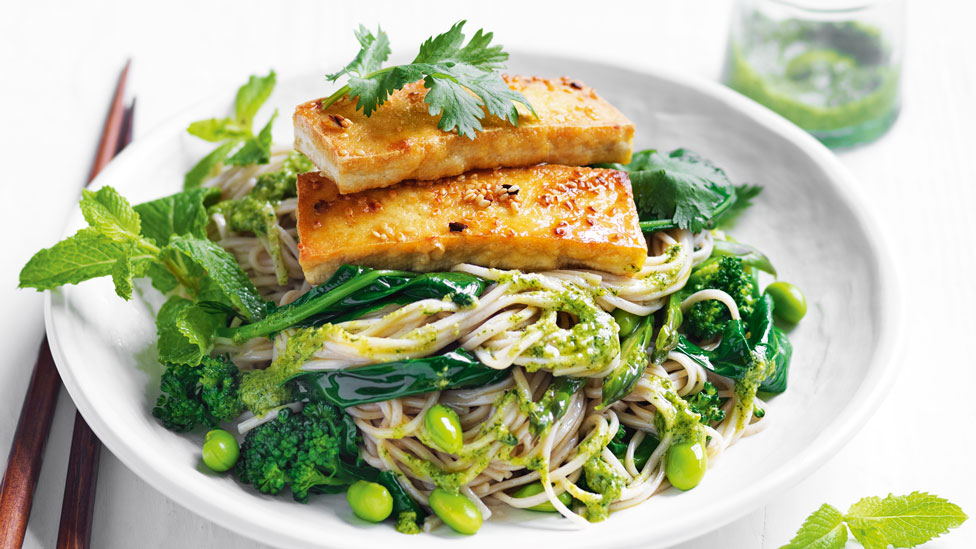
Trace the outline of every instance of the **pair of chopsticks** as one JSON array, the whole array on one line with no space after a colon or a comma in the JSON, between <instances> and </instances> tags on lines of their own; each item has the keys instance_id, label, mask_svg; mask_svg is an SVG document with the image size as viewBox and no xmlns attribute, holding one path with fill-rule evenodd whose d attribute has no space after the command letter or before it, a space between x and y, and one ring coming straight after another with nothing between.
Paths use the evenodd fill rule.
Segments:
<instances>
[{"instance_id":1,"label":"pair of chopsticks","mask_svg":"<svg viewBox=\"0 0 976 549\"><path fill-rule=\"evenodd\" d=\"M15 433L3 479L0 483L0 549L16 549L22 546L45 449L61 384L61 379L55 366L46 336L42 341ZM69 460L66 477L57 545L58 549L80 549L89 547L100 449L100 443L79 412L76 412ZM129 66L127 62L119 77L89 178L88 183L131 141L135 100L126 108L124 98Z\"/></svg>"}]
</instances>

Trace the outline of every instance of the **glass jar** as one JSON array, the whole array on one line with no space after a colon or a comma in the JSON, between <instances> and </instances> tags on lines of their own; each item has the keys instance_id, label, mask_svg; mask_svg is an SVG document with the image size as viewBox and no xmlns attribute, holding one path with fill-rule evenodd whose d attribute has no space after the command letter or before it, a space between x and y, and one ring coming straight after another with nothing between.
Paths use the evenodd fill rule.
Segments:
<instances>
[{"instance_id":1,"label":"glass jar","mask_svg":"<svg viewBox=\"0 0 976 549\"><path fill-rule=\"evenodd\" d=\"M900 104L900 81L904 36L903 32L904 6L901 0L850 1L822 0L739 0L734 11L724 80L727 85L784 116L830 147L845 147L872 141L884 134L897 118Z\"/></svg>"}]
</instances>

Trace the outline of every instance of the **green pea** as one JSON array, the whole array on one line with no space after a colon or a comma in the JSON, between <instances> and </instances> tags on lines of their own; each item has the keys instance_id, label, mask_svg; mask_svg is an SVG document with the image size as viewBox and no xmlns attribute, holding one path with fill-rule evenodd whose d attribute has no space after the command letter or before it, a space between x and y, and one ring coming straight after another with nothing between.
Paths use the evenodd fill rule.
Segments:
<instances>
[{"instance_id":1,"label":"green pea","mask_svg":"<svg viewBox=\"0 0 976 549\"><path fill-rule=\"evenodd\" d=\"M459 418L456 412L450 408L443 405L437 404L428 409L425 418L426 429L433 443L441 449L447 452L456 454L463 448L463 434Z\"/></svg>"},{"instance_id":2,"label":"green pea","mask_svg":"<svg viewBox=\"0 0 976 549\"><path fill-rule=\"evenodd\" d=\"M235 438L227 431L220 429L216 429L210 431L206 434L202 449L202 457L205 464L212 470L216 472L225 472L235 465L239 456L239 447Z\"/></svg>"},{"instance_id":3,"label":"green pea","mask_svg":"<svg viewBox=\"0 0 976 549\"><path fill-rule=\"evenodd\" d=\"M622 339L633 333L642 318L642 317L623 310L623 309L618 308L613 311L612 315L619 328L619 337Z\"/></svg>"},{"instance_id":4,"label":"green pea","mask_svg":"<svg viewBox=\"0 0 976 549\"><path fill-rule=\"evenodd\" d=\"M803 318L807 311L807 305L805 297L798 287L788 282L782 281L777 281L768 285L764 292L769 294L773 300L774 304L774 311L775 315L792 324L796 324Z\"/></svg>"},{"instance_id":5,"label":"green pea","mask_svg":"<svg viewBox=\"0 0 976 549\"><path fill-rule=\"evenodd\" d=\"M350 486L346 493L347 502L356 516L367 521L377 523L386 519L392 513L393 505L393 499L388 489L381 484L360 480Z\"/></svg>"},{"instance_id":6,"label":"green pea","mask_svg":"<svg viewBox=\"0 0 976 549\"><path fill-rule=\"evenodd\" d=\"M690 442L680 442L671 446L668 450L666 460L666 475L670 483L675 487L681 490L689 490L697 486L704 476L707 466L707 456L703 443L696 441Z\"/></svg>"},{"instance_id":7,"label":"green pea","mask_svg":"<svg viewBox=\"0 0 976 549\"><path fill-rule=\"evenodd\" d=\"M535 482L520 486L511 496L517 498L522 498L534 496L544 491L541 482ZM556 509L550 501L546 501L534 506L526 508L526 510L544 512L556 512ZM568 506L572 503L573 498L568 492L565 491L556 497L565 505Z\"/></svg>"},{"instance_id":8,"label":"green pea","mask_svg":"<svg viewBox=\"0 0 976 549\"><path fill-rule=\"evenodd\" d=\"M463 495L438 488L429 495L429 504L436 515L446 524L455 531L462 534L471 535L477 532L481 527L483 520L482 514L472 501Z\"/></svg>"}]
</instances>

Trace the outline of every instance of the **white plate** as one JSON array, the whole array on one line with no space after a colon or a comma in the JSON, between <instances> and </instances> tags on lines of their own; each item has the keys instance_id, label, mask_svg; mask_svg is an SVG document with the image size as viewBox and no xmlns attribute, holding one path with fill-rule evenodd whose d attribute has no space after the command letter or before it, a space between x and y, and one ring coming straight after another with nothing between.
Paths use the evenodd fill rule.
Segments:
<instances>
[{"instance_id":1,"label":"white plate","mask_svg":"<svg viewBox=\"0 0 976 549\"><path fill-rule=\"evenodd\" d=\"M715 83L656 73L644 74L610 66L549 57L515 55L512 71L549 76L571 75L592 85L626 114L637 126L636 148L689 148L717 162L735 181L760 183L766 188L732 234L761 248L772 258L782 277L801 286L809 300L809 314L791 336L795 347L789 390L769 404L770 428L739 443L715 463L700 486L687 493L668 492L581 531L571 529L565 519L526 512L508 512L489 521L475 537L463 539L464 546L661 547L701 535L753 510L777 492L806 476L855 434L883 395L895 373L890 359L897 315L891 268L876 228L856 195L856 183L830 152L787 121ZM154 316L161 297L145 285L132 302L118 300L107 278L49 293L45 315L50 341L63 381L80 411L107 448L156 489L191 510L234 531L274 545L304 547L375 547L387 544L400 548L456 546L461 540L445 528L431 535L403 536L388 525L368 525L354 518L341 496L314 497L309 505L296 504L289 496L267 497L229 477L209 473L199 462L200 435L178 435L164 429L150 414L162 368L156 361ZM95 182L115 187L135 203L180 191L183 174L207 149L183 131L189 121L224 113L233 92L192 109L130 146ZM268 104L281 110L275 141L285 143L291 140L290 112L299 102L326 94L327 87L320 74L280 83ZM76 213L69 234L82 225L81 215Z\"/></svg>"}]
</instances>

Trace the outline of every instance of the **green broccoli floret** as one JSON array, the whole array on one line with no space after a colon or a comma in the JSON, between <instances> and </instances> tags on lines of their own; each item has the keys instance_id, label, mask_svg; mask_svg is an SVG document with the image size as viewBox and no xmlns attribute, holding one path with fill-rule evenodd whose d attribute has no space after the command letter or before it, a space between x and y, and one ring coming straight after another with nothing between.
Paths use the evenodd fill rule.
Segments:
<instances>
[{"instance_id":1,"label":"green broccoli floret","mask_svg":"<svg viewBox=\"0 0 976 549\"><path fill-rule=\"evenodd\" d=\"M726 415L725 411L721 407L721 400L718 395L716 387L710 382L705 382L703 388L699 393L687 398L691 410L697 413L701 416L700 422L705 425L710 425L715 422L720 422L725 419Z\"/></svg>"},{"instance_id":2,"label":"green broccoli floret","mask_svg":"<svg viewBox=\"0 0 976 549\"><path fill-rule=\"evenodd\" d=\"M210 427L216 426L219 421L229 421L240 415L245 409L239 399L240 372L237 367L225 357L212 358L204 357L200 365L194 366L179 364L169 364L160 381L161 394L151 412L169 429L180 432L189 431L201 424Z\"/></svg>"},{"instance_id":3,"label":"green broccoli floret","mask_svg":"<svg viewBox=\"0 0 976 549\"><path fill-rule=\"evenodd\" d=\"M354 424L347 420L337 407L323 402L310 402L297 414L287 408L281 409L275 419L250 431L243 442L235 471L240 481L253 485L263 493L278 494L286 485L290 488L295 500L306 503L310 492L338 493L358 479L351 474L359 457L355 445L357 433Z\"/></svg>"},{"instance_id":4,"label":"green broccoli floret","mask_svg":"<svg viewBox=\"0 0 976 549\"><path fill-rule=\"evenodd\" d=\"M733 298L739 308L740 316L747 319L752 313L759 296L758 289L752 276L744 270L741 258L723 256L718 258L711 258L700 265L691 275L683 290L686 295L705 289L717 289L725 291ZM695 304L686 312L682 326L687 334L699 340L709 339L721 334L727 322L732 319L726 305L714 300L706 300Z\"/></svg>"}]
</instances>

